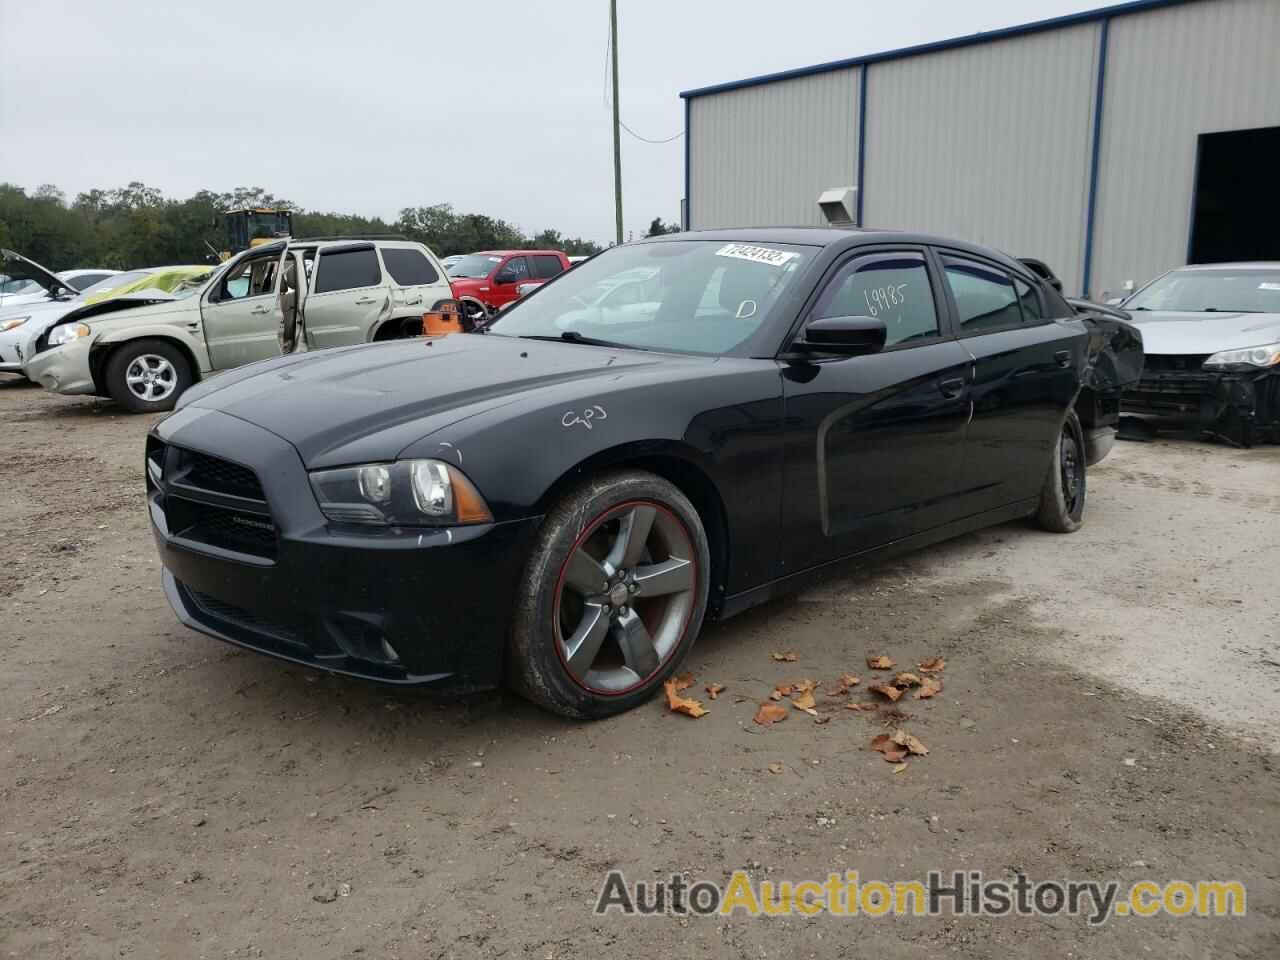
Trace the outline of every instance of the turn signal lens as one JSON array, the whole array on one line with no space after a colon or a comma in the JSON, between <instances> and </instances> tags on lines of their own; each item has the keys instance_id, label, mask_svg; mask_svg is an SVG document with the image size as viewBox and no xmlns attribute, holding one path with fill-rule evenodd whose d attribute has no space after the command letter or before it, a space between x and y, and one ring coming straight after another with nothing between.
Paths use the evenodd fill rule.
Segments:
<instances>
[{"instance_id":1,"label":"turn signal lens","mask_svg":"<svg viewBox=\"0 0 1280 960\"><path fill-rule=\"evenodd\" d=\"M1233 367L1265 368L1280 365L1280 342L1255 347L1219 352L1209 357L1202 366L1206 369L1222 369Z\"/></svg>"},{"instance_id":2,"label":"turn signal lens","mask_svg":"<svg viewBox=\"0 0 1280 960\"><path fill-rule=\"evenodd\" d=\"M6 332L16 328L26 323L30 316L23 316L21 317L11 318L0 322L0 332Z\"/></svg>"},{"instance_id":3,"label":"turn signal lens","mask_svg":"<svg viewBox=\"0 0 1280 960\"><path fill-rule=\"evenodd\" d=\"M482 497L466 476L450 465L449 470L452 483L456 518L459 523L493 523L493 516Z\"/></svg>"}]
</instances>

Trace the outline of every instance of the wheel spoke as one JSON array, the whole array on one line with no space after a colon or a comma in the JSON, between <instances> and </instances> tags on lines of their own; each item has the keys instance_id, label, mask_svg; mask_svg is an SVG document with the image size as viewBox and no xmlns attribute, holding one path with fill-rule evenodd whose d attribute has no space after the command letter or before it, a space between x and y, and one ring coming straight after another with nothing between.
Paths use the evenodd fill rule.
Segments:
<instances>
[{"instance_id":1,"label":"wheel spoke","mask_svg":"<svg viewBox=\"0 0 1280 960\"><path fill-rule=\"evenodd\" d=\"M607 576L601 564L588 555L583 549L579 548L574 553L565 572L565 578L567 585L580 595L589 597L604 593L607 588Z\"/></svg>"},{"instance_id":2,"label":"wheel spoke","mask_svg":"<svg viewBox=\"0 0 1280 960\"><path fill-rule=\"evenodd\" d=\"M661 661L649 631L634 609L628 609L626 613L618 616L611 630L622 652L626 666L642 679L652 674L658 667Z\"/></svg>"},{"instance_id":3,"label":"wheel spoke","mask_svg":"<svg viewBox=\"0 0 1280 960\"><path fill-rule=\"evenodd\" d=\"M634 567L644 555L646 545L657 511L651 506L637 506L621 519L617 535L605 564L613 570Z\"/></svg>"},{"instance_id":4,"label":"wheel spoke","mask_svg":"<svg viewBox=\"0 0 1280 960\"><path fill-rule=\"evenodd\" d=\"M610 624L609 609L604 604L588 603L584 605L583 617L574 633L566 642L566 657L570 671L576 676L585 677L596 657L609 630Z\"/></svg>"},{"instance_id":5,"label":"wheel spoke","mask_svg":"<svg viewBox=\"0 0 1280 960\"><path fill-rule=\"evenodd\" d=\"M638 597L652 597L682 592L692 589L694 581L694 566L691 561L678 558L672 558L659 563L639 566L634 569L634 574Z\"/></svg>"}]
</instances>

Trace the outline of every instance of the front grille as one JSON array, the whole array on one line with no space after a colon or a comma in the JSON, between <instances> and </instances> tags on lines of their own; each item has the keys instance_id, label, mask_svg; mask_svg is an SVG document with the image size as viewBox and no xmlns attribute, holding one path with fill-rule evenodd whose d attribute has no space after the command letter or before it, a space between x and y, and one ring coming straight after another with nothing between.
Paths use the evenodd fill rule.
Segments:
<instances>
[{"instance_id":1,"label":"front grille","mask_svg":"<svg viewBox=\"0 0 1280 960\"><path fill-rule=\"evenodd\" d=\"M1153 355L1149 354L1144 357L1144 374L1177 373L1189 372L1196 373L1201 372L1204 362L1208 360L1210 355Z\"/></svg>"},{"instance_id":2,"label":"front grille","mask_svg":"<svg viewBox=\"0 0 1280 960\"><path fill-rule=\"evenodd\" d=\"M186 593L203 614L222 623L247 630L259 635L265 635L293 645L306 646L302 625L267 618L185 586Z\"/></svg>"},{"instance_id":3,"label":"front grille","mask_svg":"<svg viewBox=\"0 0 1280 960\"><path fill-rule=\"evenodd\" d=\"M183 449L178 451L177 475L180 481L186 485L242 498L266 501L261 485L253 471L238 464L199 452Z\"/></svg>"},{"instance_id":4,"label":"front grille","mask_svg":"<svg viewBox=\"0 0 1280 960\"><path fill-rule=\"evenodd\" d=\"M166 445L156 437L148 437L146 451L147 490L158 495L157 502L163 511L170 536L264 559L274 560L277 553L277 532L260 482L252 469L205 453Z\"/></svg>"},{"instance_id":5,"label":"front grille","mask_svg":"<svg viewBox=\"0 0 1280 960\"><path fill-rule=\"evenodd\" d=\"M234 509L170 494L165 499L166 520L172 535L208 545L270 559L275 559L277 542L275 527L268 516Z\"/></svg>"}]
</instances>

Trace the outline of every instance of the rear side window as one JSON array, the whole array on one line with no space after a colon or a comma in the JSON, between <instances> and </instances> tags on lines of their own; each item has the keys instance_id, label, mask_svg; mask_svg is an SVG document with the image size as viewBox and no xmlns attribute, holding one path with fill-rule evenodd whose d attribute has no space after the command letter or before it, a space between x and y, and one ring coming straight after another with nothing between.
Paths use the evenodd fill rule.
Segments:
<instances>
[{"instance_id":1,"label":"rear side window","mask_svg":"<svg viewBox=\"0 0 1280 960\"><path fill-rule=\"evenodd\" d=\"M1038 293L1033 287L1019 278L1015 277L1015 287L1020 303L1023 323L1031 324L1039 322L1045 318Z\"/></svg>"},{"instance_id":2,"label":"rear side window","mask_svg":"<svg viewBox=\"0 0 1280 960\"><path fill-rule=\"evenodd\" d=\"M105 279L114 275L102 273L92 273L80 275L67 281L78 290L83 291Z\"/></svg>"},{"instance_id":3,"label":"rear side window","mask_svg":"<svg viewBox=\"0 0 1280 960\"><path fill-rule=\"evenodd\" d=\"M427 257L420 251L412 248L382 248L382 257L387 270L395 281L402 286L425 285L434 284L439 280L439 276Z\"/></svg>"},{"instance_id":4,"label":"rear side window","mask_svg":"<svg viewBox=\"0 0 1280 960\"><path fill-rule=\"evenodd\" d=\"M320 251L315 293L323 293L378 285L381 281L381 272L375 250L371 247L330 252Z\"/></svg>"},{"instance_id":5,"label":"rear side window","mask_svg":"<svg viewBox=\"0 0 1280 960\"><path fill-rule=\"evenodd\" d=\"M863 316L883 319L887 331L886 346L934 337L939 334L938 320L928 273L923 258L918 254L905 253L855 261L841 268L825 290L814 314L815 318L850 316Z\"/></svg>"},{"instance_id":6,"label":"rear side window","mask_svg":"<svg viewBox=\"0 0 1280 960\"><path fill-rule=\"evenodd\" d=\"M548 255L535 255L531 257L532 263L532 274L534 278L543 279L548 279L556 276L563 272L563 266L559 257Z\"/></svg>"},{"instance_id":7,"label":"rear side window","mask_svg":"<svg viewBox=\"0 0 1280 960\"><path fill-rule=\"evenodd\" d=\"M944 260L945 275L957 307L961 334L979 333L1018 326L1023 322L1020 304L1011 276L996 268L978 262L946 256Z\"/></svg>"}]
</instances>

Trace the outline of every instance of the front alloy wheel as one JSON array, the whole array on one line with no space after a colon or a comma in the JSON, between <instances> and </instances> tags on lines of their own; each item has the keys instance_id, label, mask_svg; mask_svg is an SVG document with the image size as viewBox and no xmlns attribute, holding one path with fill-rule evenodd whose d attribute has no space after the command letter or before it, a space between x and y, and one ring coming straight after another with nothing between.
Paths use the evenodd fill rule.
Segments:
<instances>
[{"instance_id":1,"label":"front alloy wheel","mask_svg":"<svg viewBox=\"0 0 1280 960\"><path fill-rule=\"evenodd\" d=\"M510 671L512 683L523 695L558 713L575 717L601 717L621 712L647 699L674 670L695 639L704 615L708 588L709 549L700 516L682 492L664 479L638 470L602 474L567 494L546 517L525 570L513 624Z\"/></svg>"},{"instance_id":2,"label":"front alloy wheel","mask_svg":"<svg viewBox=\"0 0 1280 960\"><path fill-rule=\"evenodd\" d=\"M687 628L693 608L698 573L692 541L681 522L668 509L652 502L623 503L597 518L584 533L563 566L558 584L554 620L558 650L571 677L592 693L611 695L631 690L654 675L675 648Z\"/></svg>"}]
</instances>

